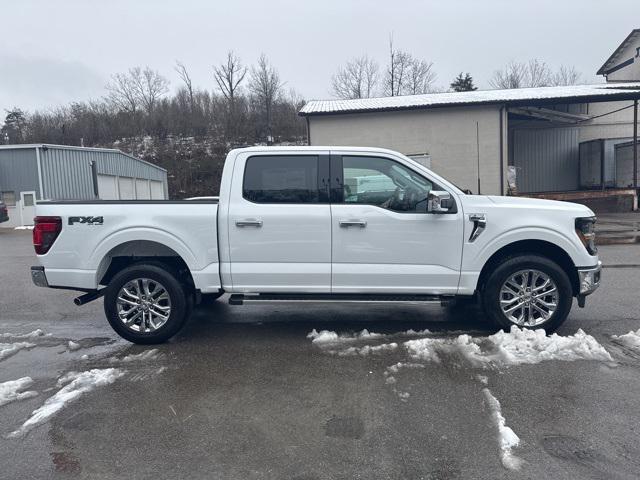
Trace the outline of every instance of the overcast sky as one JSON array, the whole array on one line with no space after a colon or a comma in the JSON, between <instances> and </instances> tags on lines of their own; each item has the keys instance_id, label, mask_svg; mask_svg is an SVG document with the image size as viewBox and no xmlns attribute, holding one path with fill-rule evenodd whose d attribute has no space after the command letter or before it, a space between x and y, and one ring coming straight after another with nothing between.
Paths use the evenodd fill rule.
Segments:
<instances>
[{"instance_id":1,"label":"overcast sky","mask_svg":"<svg viewBox=\"0 0 640 480\"><path fill-rule=\"evenodd\" d=\"M246 64L252 64L263 51L280 73L288 88L293 88L306 99L330 97L330 80L337 67L352 57L367 54L384 65L391 31L397 47L434 63L439 87L446 88L459 71L470 71L480 88L486 88L493 71L511 60L526 60L535 56L555 68L563 64L575 66L583 75L585 83L600 82L594 73L631 30L640 26L640 0L634 0L331 0L222 0L6 0L0 5L2 40L0 44L0 109L18 106L29 111L102 96L110 75L136 65L153 67L170 79L172 88L177 88L179 81L173 69L176 60L181 60L189 69L196 84L202 88L213 89L212 65L222 61L227 50L233 49Z\"/></svg>"}]
</instances>

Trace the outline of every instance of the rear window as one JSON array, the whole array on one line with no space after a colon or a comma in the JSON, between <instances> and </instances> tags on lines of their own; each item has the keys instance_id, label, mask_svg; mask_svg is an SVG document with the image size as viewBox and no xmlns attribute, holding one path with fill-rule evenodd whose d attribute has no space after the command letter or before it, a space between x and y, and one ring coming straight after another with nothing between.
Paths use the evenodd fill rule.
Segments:
<instances>
[{"instance_id":1,"label":"rear window","mask_svg":"<svg viewBox=\"0 0 640 480\"><path fill-rule=\"evenodd\" d=\"M248 158L245 168L243 187L243 197L251 202L260 203L319 203L318 178L318 156L304 155L288 156L255 156Z\"/></svg>"}]
</instances>

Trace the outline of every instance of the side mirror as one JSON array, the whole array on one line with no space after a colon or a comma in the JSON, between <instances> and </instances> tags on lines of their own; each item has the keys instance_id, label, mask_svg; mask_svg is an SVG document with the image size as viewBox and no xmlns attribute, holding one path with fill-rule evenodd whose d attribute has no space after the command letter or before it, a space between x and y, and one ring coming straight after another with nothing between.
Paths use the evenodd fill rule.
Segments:
<instances>
[{"instance_id":1,"label":"side mirror","mask_svg":"<svg viewBox=\"0 0 640 480\"><path fill-rule=\"evenodd\" d=\"M431 191L428 196L427 211L430 213L446 213L451 209L453 205L453 201L449 192L443 191Z\"/></svg>"}]
</instances>

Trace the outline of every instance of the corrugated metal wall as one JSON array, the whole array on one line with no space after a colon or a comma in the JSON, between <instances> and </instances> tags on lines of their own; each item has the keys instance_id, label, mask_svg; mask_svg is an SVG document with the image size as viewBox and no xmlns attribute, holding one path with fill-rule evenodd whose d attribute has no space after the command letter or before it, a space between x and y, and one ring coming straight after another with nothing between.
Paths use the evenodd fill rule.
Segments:
<instances>
[{"instance_id":1,"label":"corrugated metal wall","mask_svg":"<svg viewBox=\"0 0 640 480\"><path fill-rule=\"evenodd\" d=\"M0 191L14 191L18 200L20 191L36 191L37 198L40 198L37 165L35 149L0 149Z\"/></svg>"},{"instance_id":2,"label":"corrugated metal wall","mask_svg":"<svg viewBox=\"0 0 640 480\"><path fill-rule=\"evenodd\" d=\"M130 156L123 153L109 152L92 152L99 154L93 158L97 163L97 173L102 174L149 179L153 180L162 181L166 181L166 173L165 171L150 164Z\"/></svg>"},{"instance_id":3,"label":"corrugated metal wall","mask_svg":"<svg viewBox=\"0 0 640 480\"><path fill-rule=\"evenodd\" d=\"M166 192L166 172L157 167L119 152L84 149L69 149L53 147L41 148L41 162L44 196L48 199L89 199L94 198L93 179L91 169L91 162L95 161L98 174L112 175L135 178L149 179L164 182Z\"/></svg>"},{"instance_id":4,"label":"corrugated metal wall","mask_svg":"<svg viewBox=\"0 0 640 480\"><path fill-rule=\"evenodd\" d=\"M78 200L95 198L90 160L95 156L95 152L88 152L77 150L64 150L56 148L41 148L40 153L43 187L43 194L45 199L61 199Z\"/></svg>"},{"instance_id":5,"label":"corrugated metal wall","mask_svg":"<svg viewBox=\"0 0 640 480\"><path fill-rule=\"evenodd\" d=\"M509 149L510 157L510 163L516 167L516 182L518 191L523 193L530 192L563 191L577 190L579 183L579 127L565 127L563 128L533 129L514 129L510 134L511 144Z\"/></svg>"}]
</instances>

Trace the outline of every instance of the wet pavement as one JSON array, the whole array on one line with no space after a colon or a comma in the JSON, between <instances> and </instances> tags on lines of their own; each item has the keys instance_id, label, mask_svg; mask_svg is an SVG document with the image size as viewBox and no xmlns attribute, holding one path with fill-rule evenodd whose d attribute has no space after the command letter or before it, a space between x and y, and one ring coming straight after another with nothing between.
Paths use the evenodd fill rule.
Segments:
<instances>
[{"instance_id":1,"label":"wet pavement","mask_svg":"<svg viewBox=\"0 0 640 480\"><path fill-rule=\"evenodd\" d=\"M367 355L336 355L306 338L312 329L351 333L367 329L400 344L406 331L428 329L437 337L453 339L465 331L478 338L492 333L475 309L450 310L430 305L227 305L225 297L208 307L199 307L185 329L169 343L152 347L133 346L117 338L104 319L101 300L78 308L71 303L75 293L33 287L27 269L35 260L28 233L0 229L0 334L24 334L41 328L43 334L25 339L4 336L0 343L23 342L34 344L0 360L0 383L29 376L36 395L0 406L0 478L328 479L584 478L636 479L640 470L640 354L610 338L640 328L638 289L640 265L640 245L601 247L605 267L602 287L581 310L575 307L559 334L572 335L580 328L592 336L611 354L612 361L585 360L480 368L447 357L440 363L422 362L421 368L401 368L388 383L389 367L408 358L400 348ZM125 372L123 376L79 396L46 421L14 439L7 437L62 388L57 382L64 374L112 368ZM508 470L501 461L499 431L484 392L487 387L500 404L502 416L521 441L512 451L523 462L519 470ZM365 338L352 345L381 344Z\"/></svg>"}]
</instances>

